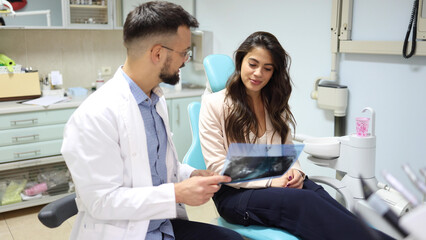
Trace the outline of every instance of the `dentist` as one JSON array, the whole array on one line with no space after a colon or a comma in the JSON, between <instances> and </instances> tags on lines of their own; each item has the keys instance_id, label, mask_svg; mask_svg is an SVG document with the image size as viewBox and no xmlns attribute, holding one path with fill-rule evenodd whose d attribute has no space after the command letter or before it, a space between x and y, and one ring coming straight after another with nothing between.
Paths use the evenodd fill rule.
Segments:
<instances>
[{"instance_id":1,"label":"dentist","mask_svg":"<svg viewBox=\"0 0 426 240\"><path fill-rule=\"evenodd\" d=\"M124 45L127 50L127 57L123 66L119 68L112 79L85 100L68 121L64 133L64 140L61 150L76 186L78 213L71 235L71 239L89 240L104 239L229 239L242 239L240 235L230 230L212 225L188 221L184 204L196 206L207 202L220 187L217 183L230 181L229 177L214 175L213 172L197 170L178 161L170 130L166 102L158 83L176 84L179 80L179 68L183 67L190 56L191 36L190 27L198 27L198 21L179 6L168 2L148 2L137 7L128 15L123 28Z\"/></svg>"}]
</instances>

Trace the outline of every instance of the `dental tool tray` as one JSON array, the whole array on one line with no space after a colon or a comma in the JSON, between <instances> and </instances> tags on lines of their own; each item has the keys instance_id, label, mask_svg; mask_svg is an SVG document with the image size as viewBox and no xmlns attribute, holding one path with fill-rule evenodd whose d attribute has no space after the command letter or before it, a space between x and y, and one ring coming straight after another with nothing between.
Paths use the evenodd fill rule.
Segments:
<instances>
[{"instance_id":1,"label":"dental tool tray","mask_svg":"<svg viewBox=\"0 0 426 240\"><path fill-rule=\"evenodd\" d=\"M326 137L322 138L310 138L303 141L305 145L304 151L314 157L322 159L332 159L336 158L340 156L340 141L333 137Z\"/></svg>"}]
</instances>

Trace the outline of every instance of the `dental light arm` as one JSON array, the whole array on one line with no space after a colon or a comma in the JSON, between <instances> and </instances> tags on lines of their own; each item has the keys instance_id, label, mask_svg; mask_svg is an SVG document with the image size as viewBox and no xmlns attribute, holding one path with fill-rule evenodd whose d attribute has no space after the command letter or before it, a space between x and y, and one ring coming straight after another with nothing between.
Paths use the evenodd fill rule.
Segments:
<instances>
[{"instance_id":1,"label":"dental light arm","mask_svg":"<svg viewBox=\"0 0 426 240\"><path fill-rule=\"evenodd\" d=\"M50 9L46 10L28 11L22 12L18 12L18 13L13 10L13 7L8 1L4 0L0 0L0 7L4 5L9 8L10 12L2 13L6 16L10 16L9 15L13 17L19 16L36 15L46 15L46 18L47 26L51 27L51 20Z\"/></svg>"}]
</instances>

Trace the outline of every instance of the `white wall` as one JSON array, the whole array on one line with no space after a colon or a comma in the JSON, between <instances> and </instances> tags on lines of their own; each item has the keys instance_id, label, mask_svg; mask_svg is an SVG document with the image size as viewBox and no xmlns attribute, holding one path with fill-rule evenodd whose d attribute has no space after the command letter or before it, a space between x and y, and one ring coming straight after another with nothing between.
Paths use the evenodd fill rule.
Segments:
<instances>
[{"instance_id":1,"label":"white wall","mask_svg":"<svg viewBox=\"0 0 426 240\"><path fill-rule=\"evenodd\" d=\"M103 67L111 67L113 75L118 67L124 63L126 56L126 51L122 43L122 30L70 30L46 29L42 30L30 29L0 29L0 53L4 54L23 66L38 70L40 77L48 76L46 75L54 70L60 71L63 77L63 88L76 87L83 87L90 88L92 83L96 81L98 71ZM108 80L112 75L103 77Z\"/></svg>"},{"instance_id":2,"label":"white wall","mask_svg":"<svg viewBox=\"0 0 426 240\"><path fill-rule=\"evenodd\" d=\"M322 110L316 107L316 102L309 98L315 78L328 75L331 63L330 43L331 0L322 1L312 0L297 1L287 0L196 0L196 16L200 23L200 28L214 32L214 52L233 56L233 52L248 35L255 31L268 31L275 34L292 58L291 76L294 83L294 90L290 101L297 123L297 132L317 136L332 136L334 131L333 122L334 118L331 112ZM400 168L401 164L407 162L414 168L426 167L426 109L423 105L426 101L426 57L417 57L407 60L401 56L342 54L339 59L340 67L340 83L349 87L350 94L348 110L347 132L355 132L354 118L361 115L360 111L367 105L376 110L376 133L377 137L376 174L379 181L384 181L380 172L385 168L398 177L407 185L411 185ZM412 1L398 0L358 0L354 2L353 40L403 40L411 12ZM303 159L307 155L302 155L302 165L310 175L324 174L333 176L334 172L314 166Z\"/></svg>"}]
</instances>

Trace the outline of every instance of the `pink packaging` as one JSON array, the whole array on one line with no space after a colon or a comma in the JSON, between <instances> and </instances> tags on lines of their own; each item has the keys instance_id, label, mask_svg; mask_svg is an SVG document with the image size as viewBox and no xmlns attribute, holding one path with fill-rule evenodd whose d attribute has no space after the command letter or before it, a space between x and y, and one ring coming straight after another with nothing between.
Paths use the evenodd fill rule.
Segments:
<instances>
[{"instance_id":1,"label":"pink packaging","mask_svg":"<svg viewBox=\"0 0 426 240\"><path fill-rule=\"evenodd\" d=\"M364 117L357 117L356 120L356 130L357 136L361 137L365 137L369 135L368 134L369 122L370 118Z\"/></svg>"},{"instance_id":2,"label":"pink packaging","mask_svg":"<svg viewBox=\"0 0 426 240\"><path fill-rule=\"evenodd\" d=\"M47 189L47 184L45 182L35 185L34 186L24 190L24 194L28 196L33 196L46 191Z\"/></svg>"}]
</instances>

